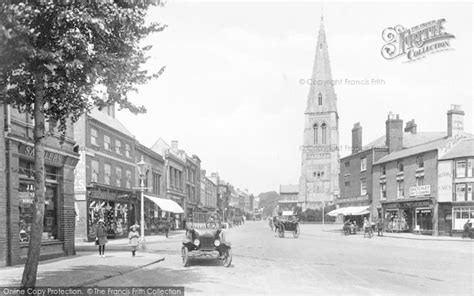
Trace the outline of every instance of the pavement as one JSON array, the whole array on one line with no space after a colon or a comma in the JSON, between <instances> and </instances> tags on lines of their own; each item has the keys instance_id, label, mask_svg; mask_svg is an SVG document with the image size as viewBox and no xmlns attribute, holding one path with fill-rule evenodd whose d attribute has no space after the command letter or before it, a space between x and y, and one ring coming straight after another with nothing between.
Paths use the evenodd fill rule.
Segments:
<instances>
[{"instance_id":1,"label":"pavement","mask_svg":"<svg viewBox=\"0 0 474 296\"><path fill-rule=\"evenodd\" d=\"M474 241L458 238L425 238L421 235L401 234L386 234L382 237L365 238L361 235L343 236L341 231L342 225L329 225L301 224L301 236L296 239L287 231L284 238L278 238L264 221L250 222L226 231L226 238L232 242L233 261L231 267L225 268L219 260L194 258L190 267L182 267L180 253L182 233L175 233L167 239L163 237L147 237L146 249L133 258L127 249L126 240L111 240L107 246L107 258L99 258L94 243L85 243L80 247L90 251L80 252L74 257L67 257L40 262L37 286L52 285L66 287L92 286L97 287L184 286L186 295L325 295L474 295ZM22 266L0 268L0 286L18 285L23 270Z\"/></svg>"}]
</instances>

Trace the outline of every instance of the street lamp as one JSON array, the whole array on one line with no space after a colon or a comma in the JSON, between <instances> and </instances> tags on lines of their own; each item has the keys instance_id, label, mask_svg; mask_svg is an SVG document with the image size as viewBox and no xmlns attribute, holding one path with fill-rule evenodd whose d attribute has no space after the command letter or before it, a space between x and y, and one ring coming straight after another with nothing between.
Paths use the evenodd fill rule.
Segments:
<instances>
[{"instance_id":1,"label":"street lamp","mask_svg":"<svg viewBox=\"0 0 474 296\"><path fill-rule=\"evenodd\" d=\"M140 221L141 226L140 230L140 234L142 241L142 248L145 249L145 236L144 229L145 225L144 212L144 180L146 172L146 164L144 161L143 156L141 156L141 160L137 163L137 167L139 175L140 182L141 202L141 223Z\"/></svg>"}]
</instances>

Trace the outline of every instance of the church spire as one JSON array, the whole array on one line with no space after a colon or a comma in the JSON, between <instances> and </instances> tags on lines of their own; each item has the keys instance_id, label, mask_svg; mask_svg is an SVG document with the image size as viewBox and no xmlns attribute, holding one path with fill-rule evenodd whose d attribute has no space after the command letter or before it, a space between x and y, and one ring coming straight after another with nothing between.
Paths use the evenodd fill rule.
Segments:
<instances>
[{"instance_id":1,"label":"church spire","mask_svg":"<svg viewBox=\"0 0 474 296\"><path fill-rule=\"evenodd\" d=\"M324 112L337 111L336 104L336 99L329 60L328 49L324 27L324 18L321 12L321 19L315 58L313 68L311 79L311 84L307 104L306 113Z\"/></svg>"}]
</instances>

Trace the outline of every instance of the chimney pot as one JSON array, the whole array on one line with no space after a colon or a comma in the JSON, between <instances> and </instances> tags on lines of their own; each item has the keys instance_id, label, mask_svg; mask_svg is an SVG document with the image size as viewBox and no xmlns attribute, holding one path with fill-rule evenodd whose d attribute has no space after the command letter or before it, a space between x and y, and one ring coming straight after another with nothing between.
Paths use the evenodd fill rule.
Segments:
<instances>
[{"instance_id":1,"label":"chimney pot","mask_svg":"<svg viewBox=\"0 0 474 296\"><path fill-rule=\"evenodd\" d=\"M395 152L401 150L403 147L403 119L402 121L397 113L397 117L390 116L391 112L390 111L389 118L386 122L386 144L389 149L389 153Z\"/></svg>"},{"instance_id":2,"label":"chimney pot","mask_svg":"<svg viewBox=\"0 0 474 296\"><path fill-rule=\"evenodd\" d=\"M447 113L447 131L448 137L454 137L463 133L464 131L464 116L465 114L463 110L461 105L457 105L453 104L452 106L451 104L451 108Z\"/></svg>"},{"instance_id":3,"label":"chimney pot","mask_svg":"<svg viewBox=\"0 0 474 296\"><path fill-rule=\"evenodd\" d=\"M360 124L360 122L358 122L354 124L354 126L352 130L352 153L354 154L362 150L362 128Z\"/></svg>"}]
</instances>

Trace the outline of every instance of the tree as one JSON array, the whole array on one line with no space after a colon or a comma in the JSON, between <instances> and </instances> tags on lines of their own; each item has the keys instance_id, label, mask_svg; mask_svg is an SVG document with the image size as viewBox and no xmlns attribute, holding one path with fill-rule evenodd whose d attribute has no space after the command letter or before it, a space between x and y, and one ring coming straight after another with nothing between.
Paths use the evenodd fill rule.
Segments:
<instances>
[{"instance_id":1,"label":"tree","mask_svg":"<svg viewBox=\"0 0 474 296\"><path fill-rule=\"evenodd\" d=\"M278 205L278 201L282 199L282 198L278 193L274 191L269 191L271 192L260 193L258 196L260 201L259 204L259 208L263 208L263 215L267 216L271 216L273 211L276 207Z\"/></svg>"},{"instance_id":2,"label":"tree","mask_svg":"<svg viewBox=\"0 0 474 296\"><path fill-rule=\"evenodd\" d=\"M120 109L125 108L135 113L147 112L143 106L136 106L128 100L128 94L132 91L136 91L136 86L157 77L163 72L164 68L150 74L140 68L147 61L147 52L151 47L141 47L141 41L151 33L161 31L166 27L156 23L146 24L145 18L148 7L152 4L160 4L157 1L107 0L49 0L31 0L26 2L16 1L5 1L0 5L0 88L3 92L3 101L22 112L26 112L34 118L34 143L35 159L34 163L35 189L33 220L26 263L21 284L22 288L35 287L43 226L45 181L44 174L44 154L45 120L56 123L64 138L67 120L76 121L80 116L96 106L100 108L116 102ZM103 86L107 91L101 90L98 86Z\"/></svg>"}]
</instances>

